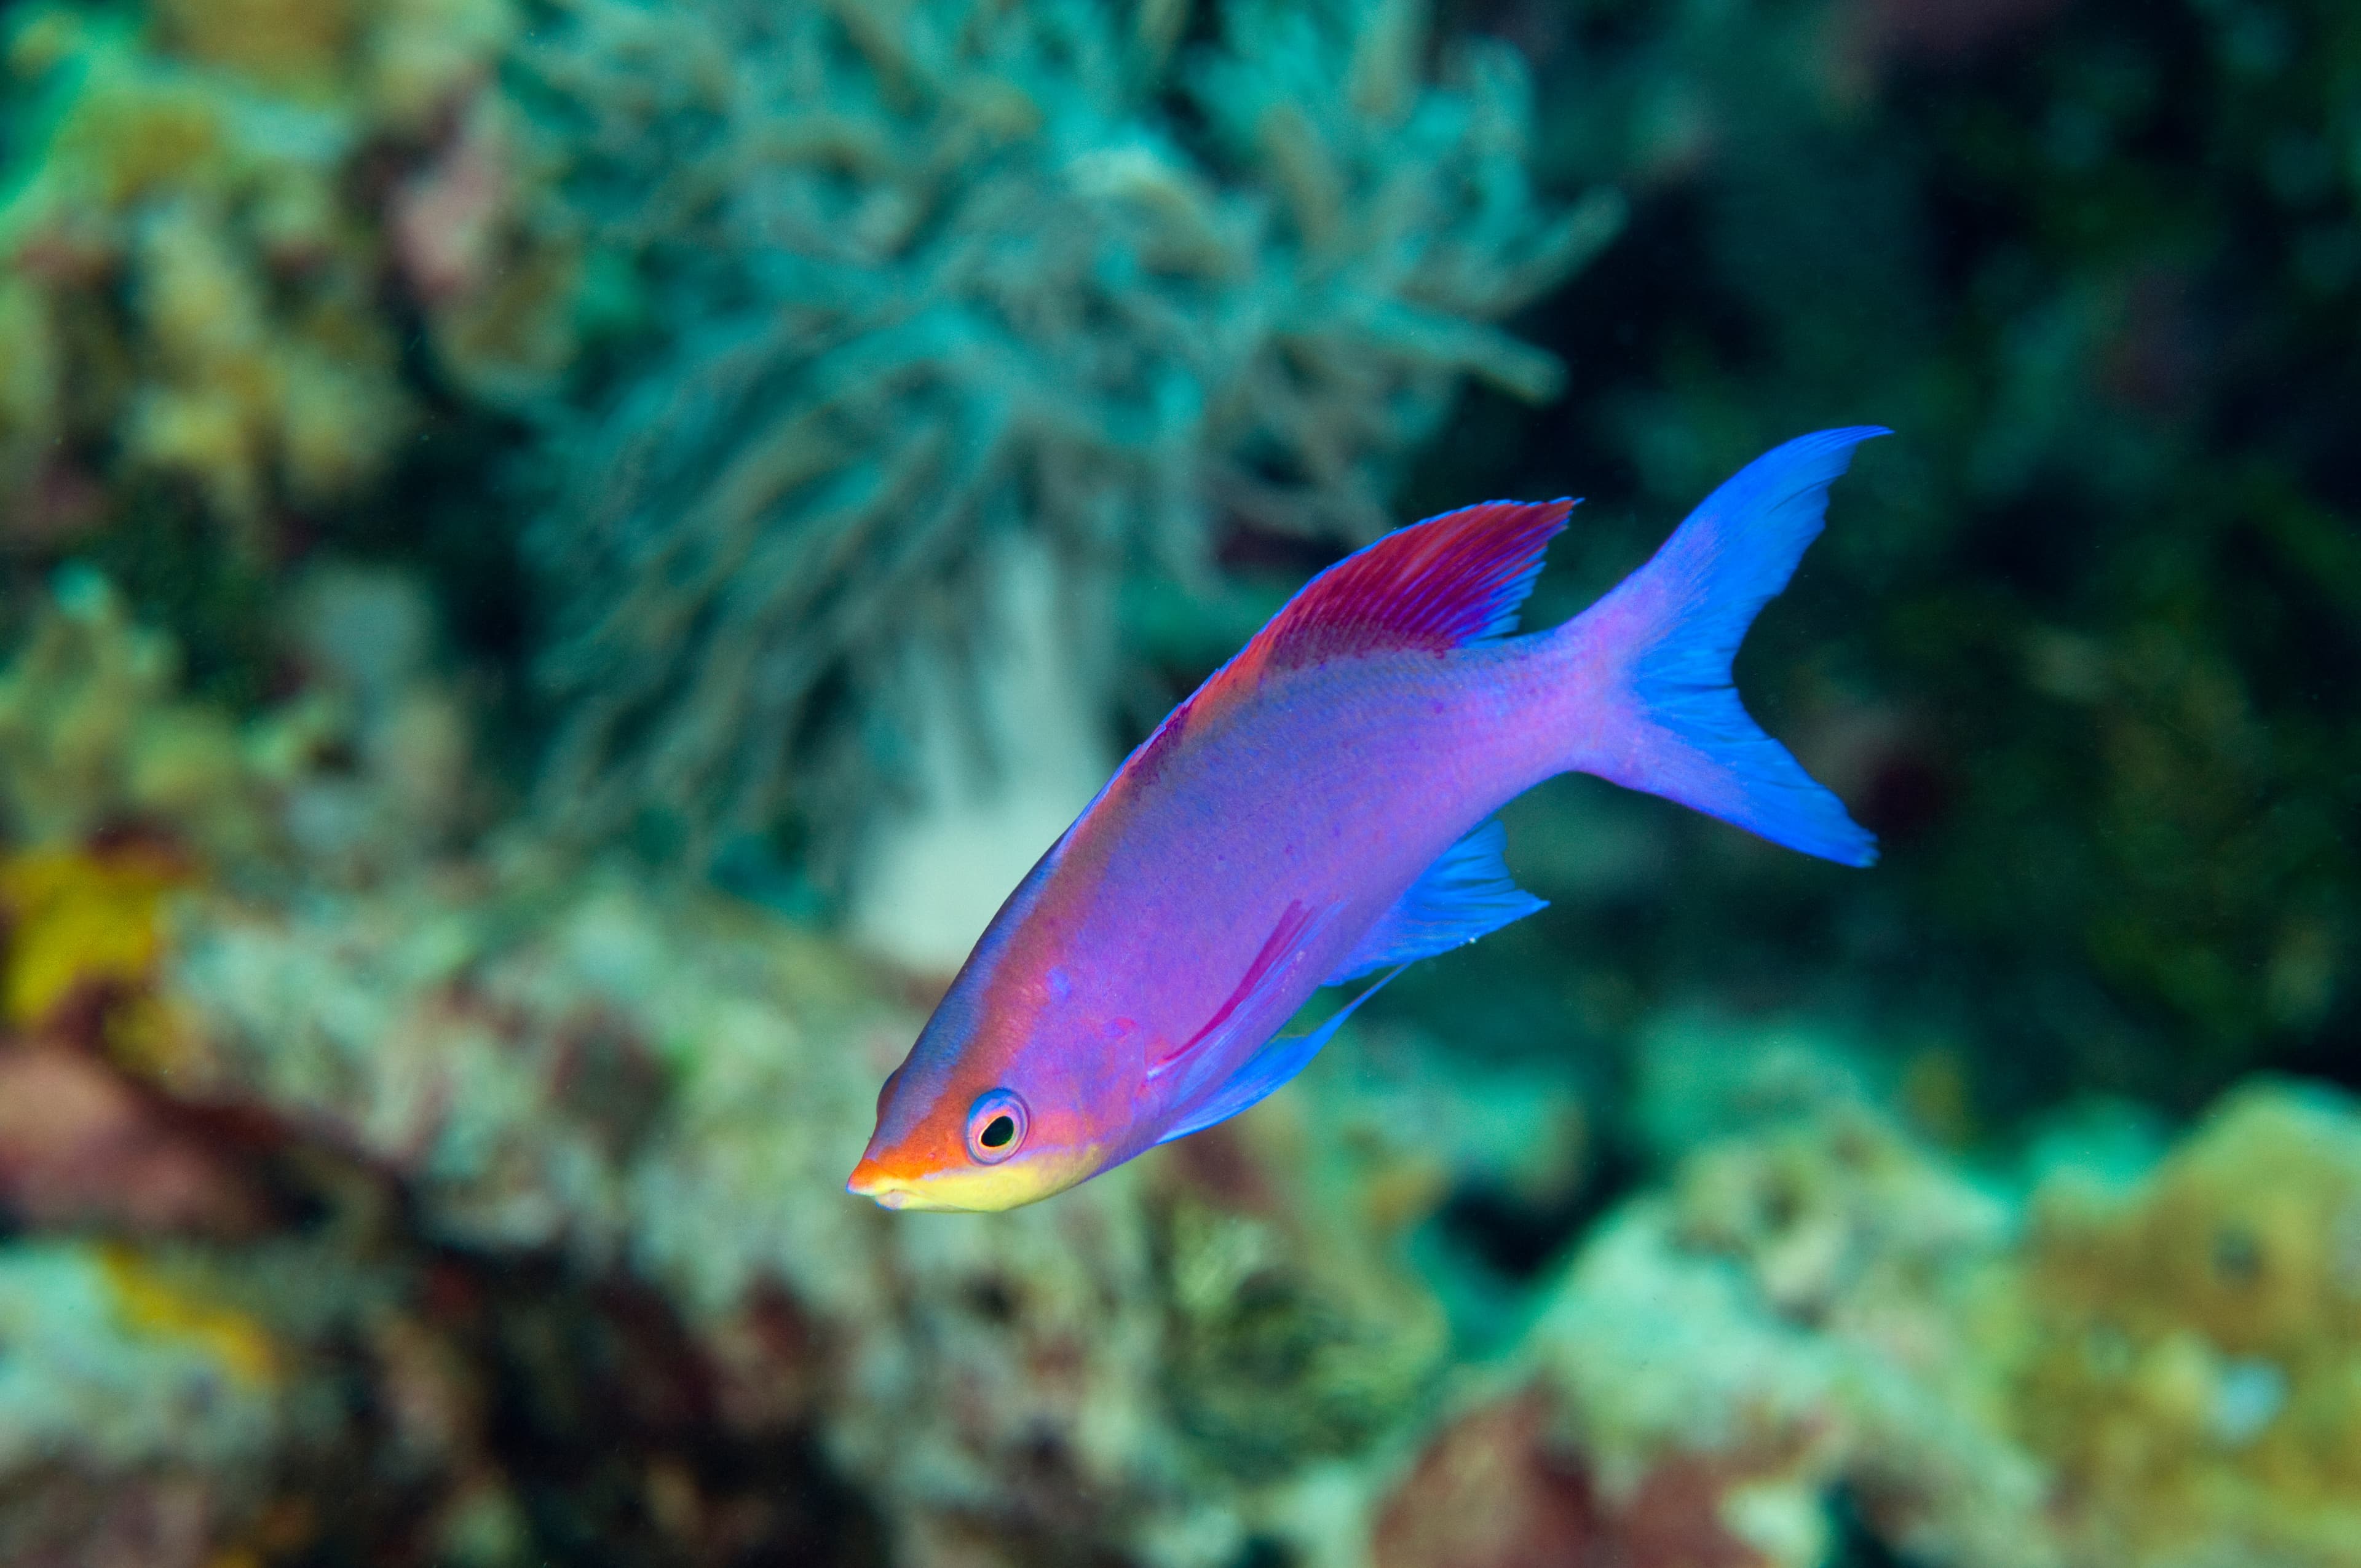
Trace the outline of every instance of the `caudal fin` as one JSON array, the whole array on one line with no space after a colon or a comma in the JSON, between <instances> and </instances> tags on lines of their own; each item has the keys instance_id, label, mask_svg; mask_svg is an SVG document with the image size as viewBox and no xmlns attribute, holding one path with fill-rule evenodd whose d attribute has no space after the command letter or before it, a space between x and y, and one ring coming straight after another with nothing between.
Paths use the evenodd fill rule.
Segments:
<instances>
[{"instance_id":1,"label":"caudal fin","mask_svg":"<svg viewBox=\"0 0 2361 1568\"><path fill-rule=\"evenodd\" d=\"M1572 767L1684 804L1797 850L1860 867L1876 860L1875 839L1745 712L1731 684L1731 658L1761 608L1787 584L1805 549L1821 531L1828 486L1847 469L1855 445L1887 432L1880 427L1850 427L1801 436L1757 458L1707 498L1647 564L1557 633L1586 673L1587 723Z\"/></svg>"}]
</instances>

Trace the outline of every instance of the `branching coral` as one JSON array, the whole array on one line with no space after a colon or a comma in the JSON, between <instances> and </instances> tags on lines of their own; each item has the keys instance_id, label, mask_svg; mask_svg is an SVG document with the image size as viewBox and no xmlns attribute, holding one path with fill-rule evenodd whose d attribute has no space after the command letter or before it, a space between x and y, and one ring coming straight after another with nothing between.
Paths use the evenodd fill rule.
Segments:
<instances>
[{"instance_id":1,"label":"branching coral","mask_svg":"<svg viewBox=\"0 0 2361 1568\"><path fill-rule=\"evenodd\" d=\"M702 828L767 828L791 801L832 824L858 814L843 784L876 776L910 740L903 648L957 651L993 618L982 554L1011 532L1046 540L1060 561L1065 662L1104 691L1107 580L1132 559L1196 574L1219 519L1318 537L1365 538L1380 527L1394 471L1470 374L1537 400L1557 388L1556 361L1486 324L1565 275L1613 232L1617 206L1604 195L1557 214L1536 204L1524 169L1525 81L1506 49L1454 44L1430 81L1422 7L1354 0L1222 6L1219 42L1173 55L1187 6L932 0L892 8L712 0L685 8L580 0L572 29L537 56L551 115L588 121L572 181L587 224L617 247L642 249L686 329L573 444L574 482L532 539L560 630L544 668L566 708L545 797L574 821L609 827L653 806ZM1014 737L979 736L986 759Z\"/></svg>"},{"instance_id":2,"label":"branching coral","mask_svg":"<svg viewBox=\"0 0 2361 1568\"><path fill-rule=\"evenodd\" d=\"M373 311L370 256L332 192L353 133L336 112L267 99L229 77L206 74L148 53L127 28L71 12L45 11L15 29L17 70L46 81L49 124L31 175L0 215L10 276L24 331L73 345L54 356L54 382L25 401L25 413L41 422L10 431L14 489L21 490L60 438L86 447L111 445L124 468L170 473L192 481L216 516L253 532L272 500L313 504L346 491L382 466L405 414L393 378L393 343Z\"/></svg>"}]
</instances>

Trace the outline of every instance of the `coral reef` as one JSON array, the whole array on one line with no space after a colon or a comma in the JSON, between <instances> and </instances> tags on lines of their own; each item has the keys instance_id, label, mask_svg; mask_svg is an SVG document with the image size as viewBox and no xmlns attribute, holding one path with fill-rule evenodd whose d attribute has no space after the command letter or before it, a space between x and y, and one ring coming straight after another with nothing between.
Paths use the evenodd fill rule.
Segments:
<instances>
[{"instance_id":1,"label":"coral reef","mask_svg":"<svg viewBox=\"0 0 2361 1568\"><path fill-rule=\"evenodd\" d=\"M450 803L469 799L468 753L423 737L416 712L455 700L437 683L434 619L404 576L320 565L285 607L302 685L245 721L181 696L170 640L136 625L103 578L71 570L5 680L17 849L0 863L0 1201L12 1223L126 1239L132 1268L175 1270L165 1317L226 1346L212 1300L270 1347L269 1441L238 1462L170 1446L114 1469L72 1453L0 1482L0 1534L64 1562L299 1552L364 1541L398 1560L511 1563L584 1527L618 1540L641 1528L600 1500L616 1485L648 1499L657 1551L718 1563L772 1541L949 1564L1120 1548L1148 1563L1217 1563L1251 1538L1315 1547L1367 1499L1334 1478L1423 1409L1448 1354L1442 1314L1399 1245L1435 1186L1385 1200L1386 1225L1335 1231L1323 1214L1376 1184L1334 1120L1272 1113L1196 1149L1193 1163L1095 1182L1073 1202L965 1226L905 1226L840 1191L875 1086L917 1022L837 945L715 894L587 869L518 832L452 837ZM198 729L219 762L202 790L143 791L150 749ZM619 1435L591 1461L577 1414L588 1400ZM352 1420L337 1379L353 1379L387 1424ZM524 1441L489 1413L520 1400L535 1410ZM617 1359L611 1382L581 1369L577 1341ZM92 1501L109 1475L122 1481L120 1509ZM49 1391L70 1420L80 1384Z\"/></svg>"},{"instance_id":2,"label":"coral reef","mask_svg":"<svg viewBox=\"0 0 2361 1568\"><path fill-rule=\"evenodd\" d=\"M7 9L0 214L0 1555L24 1564L1247 1568L2361 1568L2361 1109L2311 1074L2354 1083L2356 469L2361 13L2334 0L1740 0L1655 8L1615 0L45 0ZM1512 865L1553 909L1402 981L1282 1095L1044 1205L1001 1216L888 1215L840 1191L877 1089L975 927L1137 732L1327 557L1390 521L1494 494L1594 493L1534 596L1547 621L1629 568L1680 503L1777 436L1861 418L1901 429L1748 652L1747 697L1882 833L1887 861L1848 878L1641 799L1569 784L1510 813ZM2152 1103L2057 1111L2090 1087Z\"/></svg>"},{"instance_id":3,"label":"coral reef","mask_svg":"<svg viewBox=\"0 0 2361 1568\"><path fill-rule=\"evenodd\" d=\"M529 542L560 629L544 668L566 713L543 796L551 813L599 828L653 811L703 836L766 832L797 811L840 859L866 804L929 751L935 708L978 792L1023 736L976 733L992 703L928 704L917 685L995 634L991 553L1011 533L1043 541L1057 563L1056 663L1080 680L1085 729L1112 714L1111 587L1126 568L1196 579L1226 525L1349 542L1384 525L1393 477L1471 375L1539 400L1560 385L1556 360L1487 324L1567 274L1614 232L1617 206L1605 195L1556 214L1533 198L1525 171L1526 81L1507 50L1454 40L1431 76L1422 6L1356 1L1220 6L1203 43L1179 43L1185 6L939 0L899 8L890 26L835 5L588 5L529 54L577 158L566 179L590 231L638 251L674 339L564 446L574 481Z\"/></svg>"},{"instance_id":4,"label":"coral reef","mask_svg":"<svg viewBox=\"0 0 2361 1568\"><path fill-rule=\"evenodd\" d=\"M1558 1282L1519 1354L1483 1379L1433 1437L1378 1515L1376 1560L1389 1568L1503 1568L1540 1563L1711 1563L1750 1568L1830 1562L1839 1528L1916 1563L2086 1568L2264 1561L2332 1568L2353 1562L2355 1218L2361 1207L2361 1114L2341 1096L2266 1081L2238 1091L2149 1170L2127 1165L2105 1119L2063 1134L2035 1164L2026 1201L1966 1179L1900 1130L1825 1051L1758 1040L1698 1097L1664 1090L1665 1120L1693 1130L1667 1187L1635 1199L1598 1225ZM1759 1107L1735 1124L1714 1102Z\"/></svg>"},{"instance_id":5,"label":"coral reef","mask_svg":"<svg viewBox=\"0 0 2361 1568\"><path fill-rule=\"evenodd\" d=\"M2064 1529L2081 1563L2265 1562L2340 1564L2361 1562L2361 1417L2351 1394L2361 1370L2361 1113L2348 1100L2314 1089L2263 1081L2237 1091L2148 1175L2126 1188L2103 1182L2088 1162L2063 1167L2036 1195L2024 1266L2030 1320L2013 1402L2024 1438L2054 1469Z\"/></svg>"},{"instance_id":6,"label":"coral reef","mask_svg":"<svg viewBox=\"0 0 2361 1568\"><path fill-rule=\"evenodd\" d=\"M2001 1430L1981 1325L2009 1241L2007 1205L1945 1167L1858 1093L1837 1088L1690 1150L1664 1193L1640 1198L1600 1225L1556 1288L1526 1347L1532 1385L1500 1409L1471 1416L1411 1485L1440 1486L1466 1464L1452 1444L1494 1445L1522 1433L1533 1506L1576 1510L1600 1552L1619 1541L1640 1560L1723 1562L1755 1568L1825 1562L1833 1543L1829 1497L1841 1486L1878 1540L1926 1561L1965 1565L2057 1562L2043 1531L2044 1475ZM1786 1078L1793 1071L1776 1050L1730 1064L1732 1080Z\"/></svg>"},{"instance_id":7,"label":"coral reef","mask_svg":"<svg viewBox=\"0 0 2361 1568\"><path fill-rule=\"evenodd\" d=\"M0 789L5 789L8 838L16 846L51 848L79 845L103 830L144 817L166 819L203 849L235 854L254 845L262 830L247 791L248 769L237 726L227 713L181 698L178 651L169 635L137 625L107 579L86 568L70 567L58 574L53 593L0 679Z\"/></svg>"},{"instance_id":8,"label":"coral reef","mask_svg":"<svg viewBox=\"0 0 2361 1568\"><path fill-rule=\"evenodd\" d=\"M1638 1118L1665 1173L1587 1231L1571 1260L1536 1279L1510 1353L1472 1362L1410 1244L1467 1181L1549 1195L1585 1162L1579 1110L1527 1087L1513 1137L1421 1065L1416 1038L1377 1036L1358 1066L1330 1060L1252 1113L1048 1203L1002 1216L892 1216L840 1192L874 1084L917 1022L842 947L711 893L650 886L513 840L345 889L258 899L192 883L153 908L139 962L86 942L87 970L148 1003L138 1052L50 1010L39 1043L0 1043L0 1090L44 1113L0 1114L0 1199L22 1220L143 1239L0 1247L0 1310L22 1316L0 1358L38 1348L38 1420L0 1401L0 1433L71 1420L103 1379L150 1374L150 1399L210 1376L238 1390L209 1426L121 1412L141 1438L0 1465L0 1536L98 1561L135 1540L162 1562L399 1541L402 1561L523 1562L588 1536L652 1561L725 1562L772 1548L922 1567L1093 1558L1198 1568L1272 1553L1317 1568L1502 1568L1543 1562L1804 1568L1859 1542L1944 1567L2169 1568L2187 1548L2328 1568L2351 1561L2352 1223L2361 1198L2361 1117L2334 1097L2264 1084L2246 1091L2149 1171L2089 1130L2049 1139L2022 1182L1980 1182L1904 1131L1825 1032L1668 1015L1650 1040ZM335 1491L386 1465L409 1477L401 1524ZM11 965L81 929L47 915L11 926ZM39 1291L69 1295L104 1343L72 1350ZM357 1376L387 1420L359 1424L324 1390ZM124 1482L110 1509L82 1491L104 1475Z\"/></svg>"},{"instance_id":9,"label":"coral reef","mask_svg":"<svg viewBox=\"0 0 2361 1568\"><path fill-rule=\"evenodd\" d=\"M261 1511L270 1463L288 1434L278 1354L262 1325L238 1309L205 1299L171 1271L116 1248L45 1242L0 1247L0 1550L11 1563L201 1568Z\"/></svg>"},{"instance_id":10,"label":"coral reef","mask_svg":"<svg viewBox=\"0 0 2361 1568\"><path fill-rule=\"evenodd\" d=\"M18 850L66 852L66 861L22 861L11 876L19 903L34 883L75 891L38 867L73 864L71 853L108 836L159 837L158 851L202 858L217 873L236 881L265 874L355 883L413 865L463 841L486 817L488 791L474 774L471 722L453 685L440 673L433 611L414 582L399 573L320 565L288 598L281 637L300 655L304 683L284 700L245 718L182 694L178 647L168 634L138 623L104 576L79 564L61 568L21 648L0 675L0 806ZM39 997L60 989L54 979L27 978L20 955L8 1016L26 1022ZM68 931L58 950L76 952L82 937Z\"/></svg>"},{"instance_id":11,"label":"coral reef","mask_svg":"<svg viewBox=\"0 0 2361 1568\"><path fill-rule=\"evenodd\" d=\"M897 1562L1016 1562L1124 1543L1153 1563L1213 1563L1251 1532L1283 1540L1298 1529L1307 1464L1366 1453L1394 1435L1442 1368L1441 1311L1383 1239L1322 1224L1331 1186L1351 1168L1282 1119L1205 1145L1189 1166L1117 1174L1058 1204L948 1225L902 1225L840 1191L875 1084L914 1022L875 996L835 948L708 895L653 898L627 878L566 879L530 857L293 911L206 900L181 906L168 992L186 1029L170 1086L181 1103L249 1114L398 1183L423 1240L478 1255L559 1256L581 1277L627 1277L657 1293L712 1380L717 1420L741 1442L809 1428L840 1473L893 1521ZM1211 1491L1196 1478L1226 1472L1251 1484Z\"/></svg>"},{"instance_id":12,"label":"coral reef","mask_svg":"<svg viewBox=\"0 0 2361 1568\"><path fill-rule=\"evenodd\" d=\"M1315 1145L1291 1102L1175 1152L1158 1196L1159 1297L1166 1305L1170 1332L1163 1345L1165 1390L1175 1421L1202 1444L1215 1465L1253 1481L1286 1475L1320 1460L1365 1452L1433 1393L1449 1349L1442 1308L1423 1284L1406 1277L1382 1227L1336 1226L1326 1218L1367 1196L1367 1173L1334 1149Z\"/></svg>"},{"instance_id":13,"label":"coral reef","mask_svg":"<svg viewBox=\"0 0 2361 1568\"><path fill-rule=\"evenodd\" d=\"M121 512L135 478L153 475L188 488L250 557L276 554L289 513L313 515L361 498L386 476L417 411L380 291L388 269L409 277L451 375L488 385L561 368L572 345L549 339L569 306L572 281L555 242L533 232L520 189L531 161L501 140L502 108L486 83L516 24L507 0L382 0L349 5L159 3L146 16L63 5L25 7L8 20L7 65L25 87L14 119L22 161L0 216L0 357L11 367L0 401L0 494L10 498L12 544L44 553ZM459 225L456 187L481 188Z\"/></svg>"}]
</instances>

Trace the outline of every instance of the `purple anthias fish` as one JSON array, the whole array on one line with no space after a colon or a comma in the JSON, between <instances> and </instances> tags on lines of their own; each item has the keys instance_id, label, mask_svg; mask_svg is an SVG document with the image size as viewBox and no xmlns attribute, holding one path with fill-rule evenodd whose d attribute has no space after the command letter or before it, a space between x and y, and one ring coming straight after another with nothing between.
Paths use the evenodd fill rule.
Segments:
<instances>
[{"instance_id":1,"label":"purple anthias fish","mask_svg":"<svg viewBox=\"0 0 2361 1568\"><path fill-rule=\"evenodd\" d=\"M993 1211L1035 1201L1255 1104L1301 1070L1374 985L1314 1032L1277 1035L1312 992L1463 946L1543 906L1510 880L1496 810L1545 778L1576 770L1667 797L1806 853L1860 867L1875 860L1874 839L1743 711L1730 674L1743 633L1821 529L1828 488L1873 426L1807 434L1758 458L1708 498L1646 565L1579 616L1551 630L1512 637L1517 611L1573 502L1481 503L1396 531L1316 576L1144 742L1008 898L879 1100L877 1125L848 1187L890 1207Z\"/></svg>"}]
</instances>

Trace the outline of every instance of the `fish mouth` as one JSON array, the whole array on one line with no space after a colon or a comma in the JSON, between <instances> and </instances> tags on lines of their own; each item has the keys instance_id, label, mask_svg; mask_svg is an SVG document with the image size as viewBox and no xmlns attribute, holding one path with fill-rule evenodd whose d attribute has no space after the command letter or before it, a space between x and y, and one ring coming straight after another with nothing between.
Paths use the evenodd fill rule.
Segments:
<instances>
[{"instance_id":1,"label":"fish mouth","mask_svg":"<svg viewBox=\"0 0 2361 1568\"><path fill-rule=\"evenodd\" d=\"M869 1198L886 1209L898 1210L913 1206L925 1206L913 1181L888 1174L872 1158L862 1157L848 1179L845 1190L851 1195Z\"/></svg>"},{"instance_id":2,"label":"fish mouth","mask_svg":"<svg viewBox=\"0 0 2361 1568\"><path fill-rule=\"evenodd\" d=\"M847 1192L871 1200L888 1209L978 1213L996 1212L1028 1204L1072 1185L1097 1168L1090 1158L1061 1168L1024 1161L986 1168L930 1169L922 1165L906 1165L897 1170L873 1156L864 1156L847 1180Z\"/></svg>"},{"instance_id":3,"label":"fish mouth","mask_svg":"<svg viewBox=\"0 0 2361 1568\"><path fill-rule=\"evenodd\" d=\"M903 1185L886 1175L873 1159L864 1157L856 1166L846 1184L847 1192L855 1196L868 1197L890 1208L899 1208L907 1202L908 1194Z\"/></svg>"},{"instance_id":4,"label":"fish mouth","mask_svg":"<svg viewBox=\"0 0 2361 1568\"><path fill-rule=\"evenodd\" d=\"M1007 1207L1025 1199L976 1202L969 1183L946 1184L925 1175L914 1176L891 1174L873 1160L864 1157L847 1182L847 1192L870 1199L889 1210L971 1212L986 1212Z\"/></svg>"}]
</instances>

